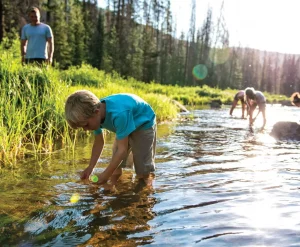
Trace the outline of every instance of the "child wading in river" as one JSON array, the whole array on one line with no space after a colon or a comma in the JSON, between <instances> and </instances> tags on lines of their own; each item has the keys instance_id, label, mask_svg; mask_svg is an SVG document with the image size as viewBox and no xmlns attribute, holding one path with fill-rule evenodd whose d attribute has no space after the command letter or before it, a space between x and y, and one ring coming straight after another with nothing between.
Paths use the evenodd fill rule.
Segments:
<instances>
[{"instance_id":1,"label":"child wading in river","mask_svg":"<svg viewBox=\"0 0 300 247\"><path fill-rule=\"evenodd\" d=\"M266 124L266 99L263 93L259 91L253 90L255 89L251 87L249 87L245 89L245 102L247 103L249 111L249 117L250 115L249 121L250 127L253 124L260 112L261 114L262 112L263 120L263 125L261 129L265 129L264 128ZM253 113L254 111L257 106L258 106L259 110L256 116L253 119Z\"/></svg>"},{"instance_id":2,"label":"child wading in river","mask_svg":"<svg viewBox=\"0 0 300 247\"><path fill-rule=\"evenodd\" d=\"M300 107L300 93L296 92L292 94L291 99L291 103L296 106L299 107Z\"/></svg>"},{"instance_id":3,"label":"child wading in river","mask_svg":"<svg viewBox=\"0 0 300 247\"><path fill-rule=\"evenodd\" d=\"M233 101L232 104L230 111L230 115L232 116L233 111L237 105L238 103L238 101L240 101L242 106L242 117L244 120L244 113L246 109L247 111L247 116L248 114L248 108L246 103L244 99L245 95L245 94L244 90L240 90L235 96Z\"/></svg>"},{"instance_id":4,"label":"child wading in river","mask_svg":"<svg viewBox=\"0 0 300 247\"><path fill-rule=\"evenodd\" d=\"M115 185L122 173L122 169L126 164L126 160L130 152L132 152L135 171L139 179L143 179L147 185L151 185L151 173L155 171L155 165L154 160L156 144L156 116L151 106L137 95L124 93L111 95L99 100L92 92L85 90L80 90L70 95L67 99L65 106L65 114L68 124L73 128L82 128L87 131L93 129L95 137L90 160L88 167L81 174L81 179L87 179L91 175L96 164L103 150L104 144L104 138L102 130L106 129L115 133L116 137L113 146L112 157L107 167L98 177L98 184L104 184L109 180L111 185Z\"/></svg>"}]
</instances>

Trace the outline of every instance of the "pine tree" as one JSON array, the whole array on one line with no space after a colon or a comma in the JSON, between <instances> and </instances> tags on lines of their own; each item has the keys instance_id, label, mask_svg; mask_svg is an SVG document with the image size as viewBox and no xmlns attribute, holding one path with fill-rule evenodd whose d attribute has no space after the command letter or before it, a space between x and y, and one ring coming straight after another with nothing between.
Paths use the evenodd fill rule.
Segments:
<instances>
[{"instance_id":1,"label":"pine tree","mask_svg":"<svg viewBox=\"0 0 300 247\"><path fill-rule=\"evenodd\" d=\"M71 60L71 65L80 66L83 62L87 61L87 55L85 40L85 33L83 21L82 8L81 4L75 3L74 4L70 4L70 9L68 17L68 30L67 28L68 43L71 50L70 51L70 55L69 59Z\"/></svg>"},{"instance_id":2,"label":"pine tree","mask_svg":"<svg viewBox=\"0 0 300 247\"><path fill-rule=\"evenodd\" d=\"M67 31L69 27L66 21L67 19L66 7L65 4L61 4L60 0L52 0L47 3L47 9L51 14L50 20L50 25L52 29L54 38L53 37L54 43L54 64L58 63L60 68L66 69L68 66L72 65L71 51L72 49L68 42L68 33Z\"/></svg>"},{"instance_id":3,"label":"pine tree","mask_svg":"<svg viewBox=\"0 0 300 247\"><path fill-rule=\"evenodd\" d=\"M104 52L104 30L103 15L102 11L99 11L98 18L97 26L92 38L90 50L91 52L91 56L88 60L91 64L93 66L99 69L102 69L103 66L102 63Z\"/></svg>"}]
</instances>

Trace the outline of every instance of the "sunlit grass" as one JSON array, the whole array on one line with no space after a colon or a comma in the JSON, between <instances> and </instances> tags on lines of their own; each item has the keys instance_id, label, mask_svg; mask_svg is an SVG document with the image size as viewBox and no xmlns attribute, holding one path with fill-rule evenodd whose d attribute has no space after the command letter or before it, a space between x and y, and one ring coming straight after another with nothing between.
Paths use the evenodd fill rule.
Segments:
<instances>
[{"instance_id":1,"label":"sunlit grass","mask_svg":"<svg viewBox=\"0 0 300 247\"><path fill-rule=\"evenodd\" d=\"M88 136L91 134L80 130L71 130L64 118L64 103L68 95L79 89L85 89L93 91L100 98L112 94L124 92L137 94L146 100L153 108L157 115L157 122L175 120L178 111L176 107L166 95L160 95L147 92L117 83L118 78L114 79L115 75L103 77L104 85L108 86L98 87L103 84L91 85L82 85L75 83L75 86L71 86L70 80L65 81L61 79L61 74L55 68L24 66L19 65L18 69L11 69L11 65L5 62L0 71L1 84L0 91L0 102L2 107L0 109L0 127L1 131L0 138L0 162L1 166L15 166L17 159L25 155L30 155L34 156L44 153L52 153L55 144L60 143L60 147L66 149L68 154L73 152L78 138L84 136Z\"/></svg>"},{"instance_id":2,"label":"sunlit grass","mask_svg":"<svg viewBox=\"0 0 300 247\"><path fill-rule=\"evenodd\" d=\"M64 103L68 95L78 90L85 89L92 91L100 98L117 93L133 93L138 95L148 102L157 114L157 122L172 121L177 118L179 110L172 102L173 99L193 110L196 106L209 104L214 99L219 99L224 103L230 104L237 90L230 89L223 90L206 86L200 87L183 87L158 84L154 82L150 83L144 83L131 78L124 79L118 73L106 74L85 64L80 67L71 67L64 72L52 67L42 67L24 66L20 64L21 59L19 53L19 42L15 41L10 49L5 49L5 40L0 45L0 164L0 168L4 166L12 166L16 163L16 159L26 154L35 156L42 153L52 153L55 145L65 149L67 154L74 152L74 148L79 137L87 137L91 134L78 130L71 130L64 119ZM185 115L187 119L193 115Z\"/></svg>"}]
</instances>

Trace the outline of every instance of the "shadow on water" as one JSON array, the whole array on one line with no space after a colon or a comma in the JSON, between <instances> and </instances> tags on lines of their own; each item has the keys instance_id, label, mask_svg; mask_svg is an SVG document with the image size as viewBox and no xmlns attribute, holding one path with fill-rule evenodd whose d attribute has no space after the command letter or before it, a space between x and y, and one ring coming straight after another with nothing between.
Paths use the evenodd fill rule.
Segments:
<instances>
[{"instance_id":1,"label":"shadow on water","mask_svg":"<svg viewBox=\"0 0 300 247\"><path fill-rule=\"evenodd\" d=\"M90 182L80 181L78 173L88 164L92 140L87 140L77 145L74 157L69 157L63 151L49 157L41 157L39 161L27 159L20 163L16 169L8 171L2 171L0 183L0 246L152 246L300 246L299 223L300 210L299 183L299 143L292 141L275 141L269 134L274 123L282 119L297 121L300 113L295 108L267 107L268 122L265 131L259 131L260 124L259 117L253 128L248 128L248 121L228 116L229 108L195 110L192 117L187 115L175 124L158 125L158 137L156 163L157 167L153 188L148 188L137 180L132 170L126 170L115 190L110 192ZM112 139L109 139L96 172L101 172L109 161Z\"/></svg>"}]
</instances>

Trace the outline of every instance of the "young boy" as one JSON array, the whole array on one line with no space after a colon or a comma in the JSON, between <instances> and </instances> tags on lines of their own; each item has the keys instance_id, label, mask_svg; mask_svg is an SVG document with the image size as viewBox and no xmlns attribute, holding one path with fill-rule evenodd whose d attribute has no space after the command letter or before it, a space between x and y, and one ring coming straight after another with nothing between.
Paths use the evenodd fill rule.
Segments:
<instances>
[{"instance_id":1,"label":"young boy","mask_svg":"<svg viewBox=\"0 0 300 247\"><path fill-rule=\"evenodd\" d=\"M247 105L244 100L245 93L244 90L240 90L235 96L233 101L232 106L230 110L230 115L232 116L233 111L237 104L239 100L241 101L242 109L242 117L244 120L244 112L246 108L248 113L248 109Z\"/></svg>"},{"instance_id":2,"label":"young boy","mask_svg":"<svg viewBox=\"0 0 300 247\"><path fill-rule=\"evenodd\" d=\"M138 178L144 180L147 185L151 185L151 180L150 175L155 169L155 165L154 160L156 144L156 116L151 106L137 95L124 93L111 95L99 100L92 92L85 90L80 90L70 95L67 99L65 106L65 114L68 124L73 128L81 128L94 131L95 137L90 160L88 167L81 173L81 179L85 179L89 178L102 152L104 145L104 138L102 129L106 129L117 134L113 145L113 149L111 161L104 171L98 177L98 184L104 184L110 179L111 185L115 185L122 173L122 169L126 164L126 160L130 152L132 151L135 170Z\"/></svg>"},{"instance_id":3,"label":"young boy","mask_svg":"<svg viewBox=\"0 0 300 247\"><path fill-rule=\"evenodd\" d=\"M263 125L261 129L265 129L264 128L266 124L266 115L265 111L266 105L266 99L262 92L254 90L255 89L251 87L249 87L245 89L245 102L247 103L249 111L250 118L249 119L250 126L252 125L259 114L261 112L263 116ZM253 118L253 113L255 109L258 105L259 109L259 110L255 118Z\"/></svg>"}]
</instances>

